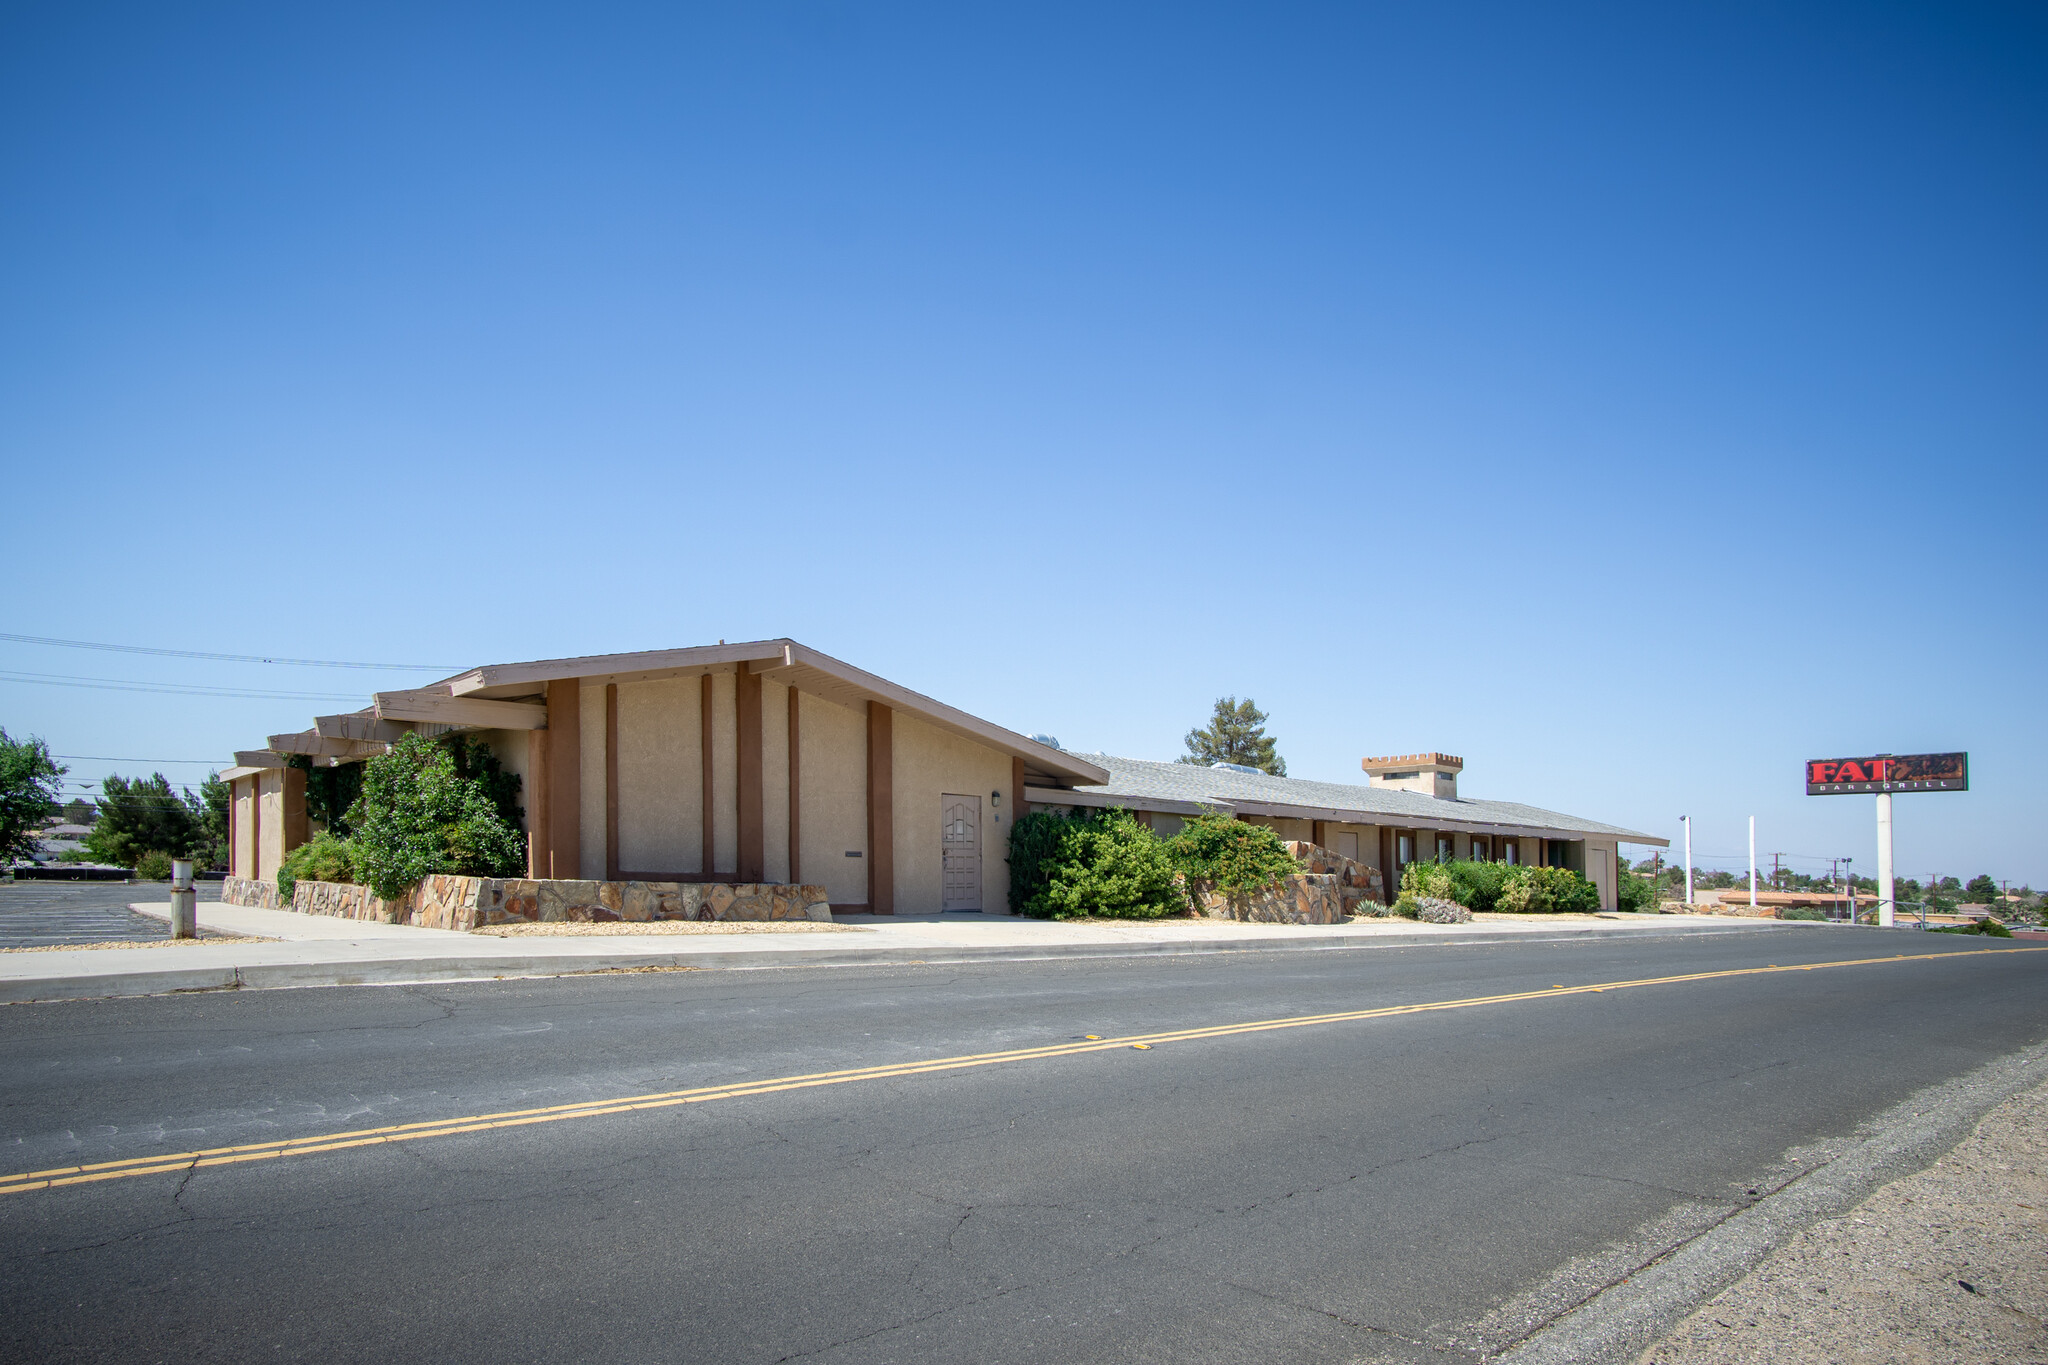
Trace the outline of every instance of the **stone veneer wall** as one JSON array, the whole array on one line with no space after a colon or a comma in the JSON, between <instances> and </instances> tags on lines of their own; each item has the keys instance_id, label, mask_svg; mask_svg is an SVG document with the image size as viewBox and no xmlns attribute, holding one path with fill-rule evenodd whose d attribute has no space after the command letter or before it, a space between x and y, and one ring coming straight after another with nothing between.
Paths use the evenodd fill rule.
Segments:
<instances>
[{"instance_id":1,"label":"stone veneer wall","mask_svg":"<svg viewBox=\"0 0 2048 1365\"><path fill-rule=\"evenodd\" d=\"M225 904L272 910L283 908L279 903L278 889L276 883L230 876L223 880L221 899Z\"/></svg>"},{"instance_id":2,"label":"stone veneer wall","mask_svg":"<svg viewBox=\"0 0 2048 1365\"><path fill-rule=\"evenodd\" d=\"M1298 872L1253 895L1234 898L1201 882L1189 884L1193 900L1203 914L1210 918L1260 922L1306 924L1331 924L1344 922L1344 909L1337 875Z\"/></svg>"},{"instance_id":3,"label":"stone veneer wall","mask_svg":"<svg viewBox=\"0 0 2048 1365\"><path fill-rule=\"evenodd\" d=\"M1290 840L1285 846L1303 870L1252 896L1232 898L1200 882L1189 886L1191 898L1202 914L1211 918L1294 924L1336 924L1361 911L1361 901L1385 901L1380 871L1314 844Z\"/></svg>"},{"instance_id":4,"label":"stone veneer wall","mask_svg":"<svg viewBox=\"0 0 2048 1365\"><path fill-rule=\"evenodd\" d=\"M1285 845L1306 873L1336 875L1345 916L1363 913L1358 902L1369 900L1384 904L1388 902L1380 869L1340 855L1328 849L1311 843L1295 841Z\"/></svg>"},{"instance_id":5,"label":"stone veneer wall","mask_svg":"<svg viewBox=\"0 0 2048 1365\"><path fill-rule=\"evenodd\" d=\"M435 875L425 878L399 902L382 900L360 885L298 880L289 908L280 905L276 883L230 878L223 886L222 900L228 904L466 932L482 926L524 922L626 922L808 919L829 921L832 917L825 889L814 885L507 879Z\"/></svg>"}]
</instances>

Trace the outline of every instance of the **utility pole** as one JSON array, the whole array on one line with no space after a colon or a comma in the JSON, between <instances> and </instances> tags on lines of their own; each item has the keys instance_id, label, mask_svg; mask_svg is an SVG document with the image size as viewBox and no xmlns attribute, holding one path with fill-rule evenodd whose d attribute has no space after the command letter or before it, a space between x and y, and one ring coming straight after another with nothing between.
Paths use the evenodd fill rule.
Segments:
<instances>
[{"instance_id":1,"label":"utility pole","mask_svg":"<svg viewBox=\"0 0 2048 1365\"><path fill-rule=\"evenodd\" d=\"M1685 903L1690 908L1694 898L1692 847L1692 836L1689 816L1681 816L1684 827L1685 889Z\"/></svg>"},{"instance_id":2,"label":"utility pole","mask_svg":"<svg viewBox=\"0 0 2048 1365\"><path fill-rule=\"evenodd\" d=\"M1844 858L1844 879L1846 888L1848 912L1848 923L1853 926L1856 922L1856 889L1854 884L1852 867L1853 858Z\"/></svg>"},{"instance_id":3,"label":"utility pole","mask_svg":"<svg viewBox=\"0 0 2048 1365\"><path fill-rule=\"evenodd\" d=\"M1757 864L1755 818L1753 814L1749 819L1749 906L1753 911L1758 907L1757 892Z\"/></svg>"},{"instance_id":4,"label":"utility pole","mask_svg":"<svg viewBox=\"0 0 2048 1365\"><path fill-rule=\"evenodd\" d=\"M1781 853L1773 853L1773 888L1782 890L1780 870Z\"/></svg>"}]
</instances>

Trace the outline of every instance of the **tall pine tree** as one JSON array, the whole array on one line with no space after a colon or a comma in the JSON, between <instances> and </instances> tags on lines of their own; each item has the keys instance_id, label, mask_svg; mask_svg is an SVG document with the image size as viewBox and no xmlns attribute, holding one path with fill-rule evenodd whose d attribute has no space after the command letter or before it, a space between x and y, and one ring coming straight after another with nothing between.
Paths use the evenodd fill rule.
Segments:
<instances>
[{"instance_id":1,"label":"tall pine tree","mask_svg":"<svg viewBox=\"0 0 2048 1365\"><path fill-rule=\"evenodd\" d=\"M1178 762L1206 766L1219 762L1246 765L1275 776L1286 776L1286 762L1276 753L1276 740L1266 734L1263 727L1268 718L1249 697L1241 701L1232 696L1216 700L1209 727L1188 731L1184 741L1188 751Z\"/></svg>"}]
</instances>

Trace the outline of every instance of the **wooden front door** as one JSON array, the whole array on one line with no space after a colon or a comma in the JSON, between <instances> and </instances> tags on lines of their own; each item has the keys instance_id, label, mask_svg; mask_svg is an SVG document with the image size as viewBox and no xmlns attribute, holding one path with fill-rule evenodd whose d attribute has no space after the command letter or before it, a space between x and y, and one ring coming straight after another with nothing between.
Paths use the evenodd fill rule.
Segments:
<instances>
[{"instance_id":1,"label":"wooden front door","mask_svg":"<svg viewBox=\"0 0 2048 1365\"><path fill-rule=\"evenodd\" d=\"M942 849L943 911L979 911L983 910L980 844L981 818L980 797L948 794L942 797Z\"/></svg>"}]
</instances>

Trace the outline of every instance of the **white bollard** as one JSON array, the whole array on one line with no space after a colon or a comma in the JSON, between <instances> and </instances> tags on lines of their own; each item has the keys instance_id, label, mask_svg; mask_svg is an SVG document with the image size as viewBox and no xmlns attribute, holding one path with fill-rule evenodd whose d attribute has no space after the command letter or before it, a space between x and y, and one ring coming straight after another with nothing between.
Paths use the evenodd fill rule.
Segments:
<instances>
[{"instance_id":1,"label":"white bollard","mask_svg":"<svg viewBox=\"0 0 2048 1365\"><path fill-rule=\"evenodd\" d=\"M188 939L196 937L196 893L193 882L194 864L188 860L173 860L171 895L171 936L176 939Z\"/></svg>"}]
</instances>

